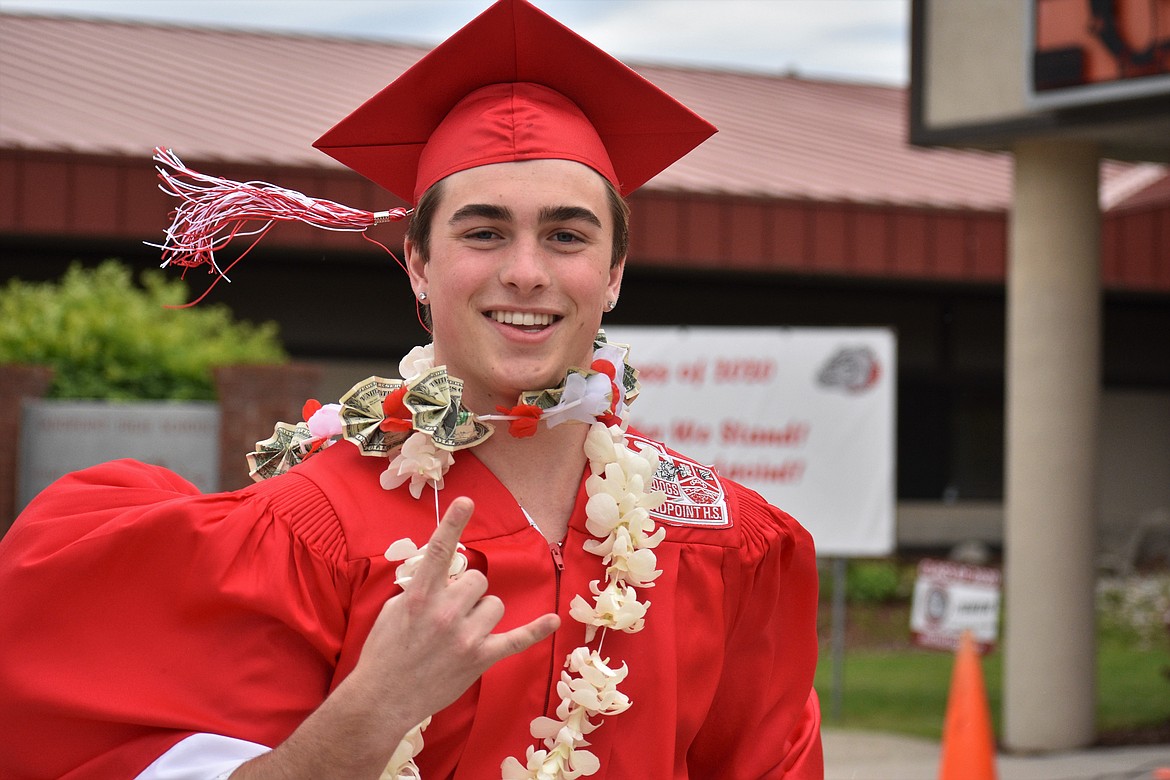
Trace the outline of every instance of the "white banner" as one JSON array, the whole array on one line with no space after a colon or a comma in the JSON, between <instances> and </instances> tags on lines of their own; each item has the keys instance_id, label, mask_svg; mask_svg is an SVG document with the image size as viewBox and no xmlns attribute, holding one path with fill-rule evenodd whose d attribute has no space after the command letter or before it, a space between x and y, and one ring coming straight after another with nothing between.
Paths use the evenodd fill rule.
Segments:
<instances>
[{"instance_id":1,"label":"white banner","mask_svg":"<svg viewBox=\"0 0 1170 780\"><path fill-rule=\"evenodd\" d=\"M632 425L647 435L761 493L769 502L793 515L813 534L819 556L881 556L894 548L895 461L894 448L896 349L892 331L878 328L704 328L618 327L605 329L610 340L631 345L631 364L638 369L643 393L631 409Z\"/></svg>"}]
</instances>

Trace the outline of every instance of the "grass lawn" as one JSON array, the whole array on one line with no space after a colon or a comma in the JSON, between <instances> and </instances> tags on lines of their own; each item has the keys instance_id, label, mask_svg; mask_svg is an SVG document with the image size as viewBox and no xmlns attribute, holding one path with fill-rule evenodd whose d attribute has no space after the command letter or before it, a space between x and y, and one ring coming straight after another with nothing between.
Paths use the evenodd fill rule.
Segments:
<instances>
[{"instance_id":1,"label":"grass lawn","mask_svg":"<svg viewBox=\"0 0 1170 780\"><path fill-rule=\"evenodd\" d=\"M827 626L823 628L821 657L816 679L826 726L888 731L940 739L954 658L952 654L915 648L909 644L908 611L897 608L876 611L854 606L850 609L840 722L832 719L832 663ZM1170 643L1164 641L1150 648L1116 637L1102 636L1098 644L1097 716L1102 742L1167 741L1170 730ZM983 657L983 673L996 734L1000 733L1002 657L998 651Z\"/></svg>"}]
</instances>

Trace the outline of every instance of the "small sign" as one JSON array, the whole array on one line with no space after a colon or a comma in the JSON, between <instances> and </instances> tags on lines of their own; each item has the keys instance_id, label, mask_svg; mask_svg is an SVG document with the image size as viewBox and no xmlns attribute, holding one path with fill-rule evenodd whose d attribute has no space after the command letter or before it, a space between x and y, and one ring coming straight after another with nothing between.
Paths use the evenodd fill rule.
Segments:
<instances>
[{"instance_id":1,"label":"small sign","mask_svg":"<svg viewBox=\"0 0 1170 780\"><path fill-rule=\"evenodd\" d=\"M919 646L948 651L956 650L963 631L971 632L982 654L989 652L997 643L1001 592L1001 574L998 569L968 565L950 561L925 559L919 563L914 590L910 619L913 642Z\"/></svg>"}]
</instances>

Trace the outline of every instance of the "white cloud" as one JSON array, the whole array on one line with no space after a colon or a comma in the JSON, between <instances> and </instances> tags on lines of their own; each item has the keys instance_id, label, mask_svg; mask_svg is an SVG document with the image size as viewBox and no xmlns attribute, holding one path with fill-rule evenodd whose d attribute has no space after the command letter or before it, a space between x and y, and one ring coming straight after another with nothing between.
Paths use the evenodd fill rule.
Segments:
<instances>
[{"instance_id":1,"label":"white cloud","mask_svg":"<svg viewBox=\"0 0 1170 780\"><path fill-rule=\"evenodd\" d=\"M908 4L903 0L722 0L714 2L695 0L629 0L614 4L618 11L578 23L575 29L614 53L631 58L759 69L771 72L794 70L810 74L866 74L887 82L905 82L908 32Z\"/></svg>"},{"instance_id":2,"label":"white cloud","mask_svg":"<svg viewBox=\"0 0 1170 780\"><path fill-rule=\"evenodd\" d=\"M775 73L793 70L806 75L824 75L905 84L907 75L908 0L536 0L538 6L602 47L624 58L640 62L752 69ZM0 0L2 10L80 15L362 37L425 43L437 43L485 8L488 0Z\"/></svg>"}]
</instances>

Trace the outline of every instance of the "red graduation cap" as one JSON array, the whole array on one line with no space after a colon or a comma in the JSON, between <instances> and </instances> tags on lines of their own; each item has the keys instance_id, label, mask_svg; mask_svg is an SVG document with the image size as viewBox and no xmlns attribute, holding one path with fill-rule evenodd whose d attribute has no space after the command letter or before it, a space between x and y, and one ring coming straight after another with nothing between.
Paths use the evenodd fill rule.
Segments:
<instances>
[{"instance_id":1,"label":"red graduation cap","mask_svg":"<svg viewBox=\"0 0 1170 780\"><path fill-rule=\"evenodd\" d=\"M533 159L569 159L589 165L627 195L712 135L715 128L644 78L523 0L499 0L317 140L314 146L412 204L433 184L451 173L486 164ZM331 230L364 232L373 225L407 217L405 207L370 213L261 182L237 182L188 169L171 150L159 149L155 155L163 190L180 200L162 245L164 265L175 264L187 268L205 265L220 279L250 248L223 268L215 254L237 236L254 236L253 247L277 221L297 221Z\"/></svg>"},{"instance_id":2,"label":"red graduation cap","mask_svg":"<svg viewBox=\"0 0 1170 780\"><path fill-rule=\"evenodd\" d=\"M614 184L625 196L715 133L714 127L638 74L524 0L499 0L318 139L314 146L412 204L428 187L451 173L486 164L531 159L569 159L589 165Z\"/></svg>"}]
</instances>

